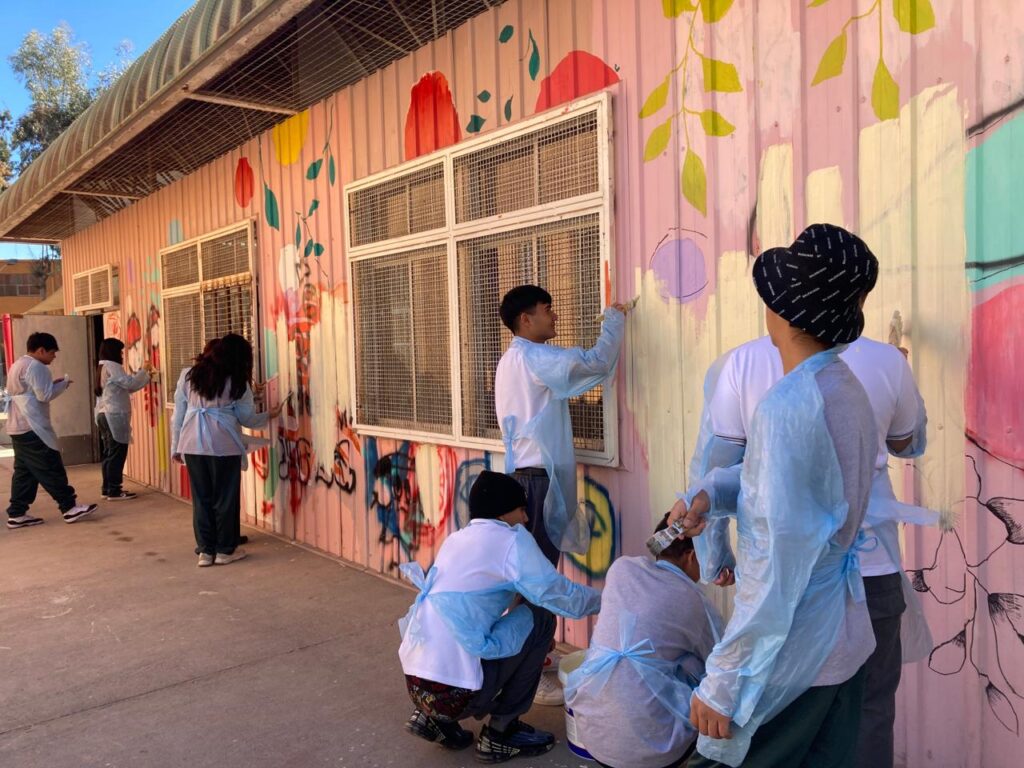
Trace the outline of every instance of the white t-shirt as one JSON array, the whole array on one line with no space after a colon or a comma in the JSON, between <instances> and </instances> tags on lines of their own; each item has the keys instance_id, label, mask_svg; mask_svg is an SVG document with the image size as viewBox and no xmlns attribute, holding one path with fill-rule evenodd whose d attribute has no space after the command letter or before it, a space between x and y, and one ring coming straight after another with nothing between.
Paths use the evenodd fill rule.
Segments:
<instances>
[{"instance_id":1,"label":"white t-shirt","mask_svg":"<svg viewBox=\"0 0 1024 768\"><path fill-rule=\"evenodd\" d=\"M552 393L532 372L526 362L521 348L514 344L503 354L496 369L495 384L495 405L499 426L507 415L515 416L518 424L525 425L551 401ZM531 467L545 467L540 449L532 440L521 438L513 441L513 452L516 459L516 469Z\"/></svg>"},{"instance_id":2,"label":"white t-shirt","mask_svg":"<svg viewBox=\"0 0 1024 768\"><path fill-rule=\"evenodd\" d=\"M864 388L874 413L879 439L875 468L876 475L887 471L888 451L886 440L898 440L912 435L924 418L924 408L909 366L902 353L894 346L862 337L850 345L840 355ZM710 406L712 428L716 436L735 442L746 442L746 435L756 407L764 395L783 375L781 357L769 338L765 336L742 345L731 351L722 368ZM899 552L897 523L893 521L874 528L870 533L880 538L878 547L860 553L861 572L865 577L897 573L901 566L887 554Z\"/></svg>"}]
</instances>

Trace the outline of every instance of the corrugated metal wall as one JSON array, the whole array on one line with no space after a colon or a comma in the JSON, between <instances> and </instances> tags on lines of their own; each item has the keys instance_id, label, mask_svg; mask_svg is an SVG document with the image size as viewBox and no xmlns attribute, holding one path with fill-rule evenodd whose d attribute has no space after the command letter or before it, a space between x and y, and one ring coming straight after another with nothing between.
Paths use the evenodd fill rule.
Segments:
<instances>
[{"instance_id":1,"label":"corrugated metal wall","mask_svg":"<svg viewBox=\"0 0 1024 768\"><path fill-rule=\"evenodd\" d=\"M909 534L906 557L939 646L930 662L906 668L899 725L900 752L907 765L1010 765L1021 745L1019 717L1024 713L1024 510L1024 444L1018 436L1021 398L1020 268L1024 229L1013 202L1021 199L1024 119L1018 116L1024 81L1024 6L1006 2L824 2L649 2L512 0L311 109L243 148L62 244L68 274L111 262L121 266L122 306L116 321L132 355L159 356L159 248L251 217L256 218L265 373L283 390L302 384L311 393L312 411L289 422L247 477L248 520L387 574L410 556L427 565L460 514L469 482L490 457L459 449L375 439L349 428L347 292L341 193L344 184L476 132L487 131L605 86L613 95L616 200L614 294L642 297L630 322L619 380L621 469L585 469L585 497L612 532L584 563L564 566L576 578L598 582L615 555L639 553L653 522L683 486L700 410L702 375L714 357L761 332L760 309L749 280L750 253L789 241L809 222L829 220L859 231L882 261L882 277L867 306L869 335L885 340L897 310L930 416L929 455L914 466L892 466L898 492L944 511L948 530ZM181 492L181 478L161 443L169 417L156 387L138 404L129 474L159 488ZM294 246L296 224L327 249L318 260ZM565 628L567 641L585 644L588 624L576 621ZM271 195L281 216L276 227L267 215Z\"/></svg>"}]
</instances>

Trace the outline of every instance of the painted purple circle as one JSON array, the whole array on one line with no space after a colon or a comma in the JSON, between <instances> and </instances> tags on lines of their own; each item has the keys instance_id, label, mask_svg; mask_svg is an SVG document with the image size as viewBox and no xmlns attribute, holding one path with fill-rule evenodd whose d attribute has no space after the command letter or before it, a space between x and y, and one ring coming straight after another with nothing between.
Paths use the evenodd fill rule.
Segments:
<instances>
[{"instance_id":1,"label":"painted purple circle","mask_svg":"<svg viewBox=\"0 0 1024 768\"><path fill-rule=\"evenodd\" d=\"M708 284L704 255L693 239L686 238L665 241L657 249L651 261L651 268L659 279L659 288L663 299L673 298L682 303L694 300L703 294Z\"/></svg>"}]
</instances>

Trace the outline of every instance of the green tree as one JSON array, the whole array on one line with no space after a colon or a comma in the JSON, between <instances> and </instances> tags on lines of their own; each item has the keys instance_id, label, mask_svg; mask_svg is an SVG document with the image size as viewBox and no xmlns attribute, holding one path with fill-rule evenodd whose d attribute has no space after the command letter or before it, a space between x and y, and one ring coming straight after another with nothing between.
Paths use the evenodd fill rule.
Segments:
<instances>
[{"instance_id":1,"label":"green tree","mask_svg":"<svg viewBox=\"0 0 1024 768\"><path fill-rule=\"evenodd\" d=\"M14 172L11 141L14 123L13 118L9 110L3 109L0 113L0 193L10 185Z\"/></svg>"},{"instance_id":2,"label":"green tree","mask_svg":"<svg viewBox=\"0 0 1024 768\"><path fill-rule=\"evenodd\" d=\"M8 58L13 71L29 92L32 100L28 111L18 119L14 127L12 144L18 155L18 172L22 171L88 107L95 96L88 83L91 61L85 45L75 41L73 32L67 24L61 24L47 36L35 30L28 33L15 53Z\"/></svg>"}]
</instances>

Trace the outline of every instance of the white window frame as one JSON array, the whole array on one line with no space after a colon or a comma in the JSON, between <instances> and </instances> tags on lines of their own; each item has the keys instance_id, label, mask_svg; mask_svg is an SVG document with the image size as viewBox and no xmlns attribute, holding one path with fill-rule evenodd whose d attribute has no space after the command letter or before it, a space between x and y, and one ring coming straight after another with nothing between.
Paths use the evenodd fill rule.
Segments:
<instances>
[{"instance_id":1,"label":"white window frame","mask_svg":"<svg viewBox=\"0 0 1024 768\"><path fill-rule=\"evenodd\" d=\"M117 265L111 264L101 266L73 274L70 286L73 312L77 314L91 314L118 307L120 298L119 293L119 275ZM101 273L106 273L107 277L109 301L105 302L91 303L83 305L76 305L75 288L75 282L83 277L89 280L91 298L91 281L92 276Z\"/></svg>"},{"instance_id":2,"label":"white window frame","mask_svg":"<svg viewBox=\"0 0 1024 768\"><path fill-rule=\"evenodd\" d=\"M166 353L168 349L166 314L164 303L166 299L198 293L200 300L200 318L201 328L205 329L205 319L202 309L203 291L245 282L236 275L224 278L203 279L202 243L212 239L241 232L248 232L248 272L252 295L251 337L254 354L254 372L262 371L262 341L259 331L258 277L254 267L257 248L255 219L251 218L160 249L158 255L161 272L160 311L161 376L165 383L165 409L174 410L174 390L178 381L170 381L168 375L169 357ZM197 246L198 282L172 288L162 288L163 270L163 254L186 248L193 245ZM205 331L200 337L205 340Z\"/></svg>"},{"instance_id":3,"label":"white window frame","mask_svg":"<svg viewBox=\"0 0 1024 768\"><path fill-rule=\"evenodd\" d=\"M515 124L460 143L351 183L344 188L342 196L348 259L348 276L352 294L348 309L349 328L353 329L348 346L350 389L354 406L358 397L358 382L356 374L354 268L357 263L375 257L442 245L447 247L448 293L452 414L452 435L366 424L359 422L357 406L349 410L355 415L354 428L361 434L439 444L503 453L505 448L500 440L463 435L462 408L462 361L459 356L461 331L458 292L458 243L465 240L588 214L598 214L601 253L599 266L600 296L608 296L608 275L614 274L615 259L613 162L611 94L605 91L531 117ZM542 127L573 119L591 110L597 117L598 191L554 203L549 203L462 223L456 223L455 189L453 166L456 158ZM438 163L439 159L444 163L445 227L359 246L352 246L349 201L351 193ZM617 376L604 384L603 401L604 451L577 449L576 456L582 463L604 466L617 466L619 462Z\"/></svg>"}]
</instances>

